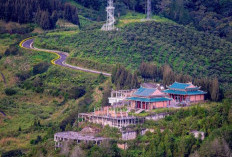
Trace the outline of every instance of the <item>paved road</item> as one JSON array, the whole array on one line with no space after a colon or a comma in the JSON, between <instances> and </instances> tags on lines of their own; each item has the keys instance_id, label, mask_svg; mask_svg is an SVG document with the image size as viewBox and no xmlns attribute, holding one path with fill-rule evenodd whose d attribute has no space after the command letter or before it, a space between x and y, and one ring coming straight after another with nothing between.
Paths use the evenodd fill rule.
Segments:
<instances>
[{"instance_id":1,"label":"paved road","mask_svg":"<svg viewBox=\"0 0 232 157\"><path fill-rule=\"evenodd\" d=\"M52 61L54 64L59 65L65 67L72 68L70 69L80 70L86 72L94 73L97 74L101 74L101 73L106 76L111 76L111 74L109 73L107 73L99 71L88 69L76 66L71 66L73 65L68 64L65 62L67 57L68 57L69 54L65 52L53 50L41 49L35 48L33 45L34 39L29 39L27 40L22 43L22 47L29 49L31 49L35 50L48 52L55 53L59 56L59 59L58 59L54 61Z\"/></svg>"}]
</instances>

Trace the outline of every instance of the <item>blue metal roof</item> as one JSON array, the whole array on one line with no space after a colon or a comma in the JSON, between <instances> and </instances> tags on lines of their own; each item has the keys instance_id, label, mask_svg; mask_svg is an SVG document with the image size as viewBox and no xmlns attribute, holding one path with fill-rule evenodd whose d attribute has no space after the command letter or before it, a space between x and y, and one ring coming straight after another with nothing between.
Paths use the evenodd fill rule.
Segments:
<instances>
[{"instance_id":1,"label":"blue metal roof","mask_svg":"<svg viewBox=\"0 0 232 157\"><path fill-rule=\"evenodd\" d=\"M135 97L131 97L126 99L129 100L139 101L146 102L158 102L167 101L171 100L171 99L163 97L155 98L145 98Z\"/></svg>"},{"instance_id":2,"label":"blue metal roof","mask_svg":"<svg viewBox=\"0 0 232 157\"><path fill-rule=\"evenodd\" d=\"M140 96L144 97L149 96L155 92L157 90L154 88L148 88L140 87L134 94L134 95L139 96Z\"/></svg>"},{"instance_id":3,"label":"blue metal roof","mask_svg":"<svg viewBox=\"0 0 232 157\"><path fill-rule=\"evenodd\" d=\"M181 83L175 82L170 86L169 87L169 88L174 89L184 89L191 85L192 84L186 83Z\"/></svg>"},{"instance_id":4,"label":"blue metal roof","mask_svg":"<svg viewBox=\"0 0 232 157\"><path fill-rule=\"evenodd\" d=\"M208 93L200 90L192 91L183 91L171 90L170 89L162 91L165 93L171 94L186 95L196 95L204 94Z\"/></svg>"}]
</instances>

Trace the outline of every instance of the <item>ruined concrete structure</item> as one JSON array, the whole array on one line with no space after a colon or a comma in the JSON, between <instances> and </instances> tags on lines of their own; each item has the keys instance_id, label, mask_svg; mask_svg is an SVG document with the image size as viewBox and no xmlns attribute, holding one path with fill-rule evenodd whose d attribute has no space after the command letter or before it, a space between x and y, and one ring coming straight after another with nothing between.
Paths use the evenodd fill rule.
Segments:
<instances>
[{"instance_id":1,"label":"ruined concrete structure","mask_svg":"<svg viewBox=\"0 0 232 157\"><path fill-rule=\"evenodd\" d=\"M91 143L96 144L98 145L102 143L103 141L108 140L108 138L98 137L96 137L92 135L85 135L79 132L67 131L69 132L59 132L54 135L55 147L58 148L62 147L63 146L63 142L72 142L76 144L78 144L82 142L86 143L93 142Z\"/></svg>"},{"instance_id":2,"label":"ruined concrete structure","mask_svg":"<svg viewBox=\"0 0 232 157\"><path fill-rule=\"evenodd\" d=\"M169 113L161 113L152 115L146 117L145 119L150 120L154 120L155 121L165 118L167 116L169 116Z\"/></svg>"},{"instance_id":3,"label":"ruined concrete structure","mask_svg":"<svg viewBox=\"0 0 232 157\"><path fill-rule=\"evenodd\" d=\"M199 138L200 136L201 140L204 140L205 136L204 132L195 130L191 131L191 132L194 136L195 138Z\"/></svg>"},{"instance_id":4,"label":"ruined concrete structure","mask_svg":"<svg viewBox=\"0 0 232 157\"><path fill-rule=\"evenodd\" d=\"M146 128L138 130L137 130L134 128L126 128L121 130L122 136L122 138L120 138L124 141L137 139L135 138L139 135L145 135L145 133L149 131L150 132L154 132L154 129L144 129Z\"/></svg>"},{"instance_id":5,"label":"ruined concrete structure","mask_svg":"<svg viewBox=\"0 0 232 157\"><path fill-rule=\"evenodd\" d=\"M143 123L144 119L145 118L140 118L133 116L129 116L127 112L120 110L121 111L117 111L110 107L106 107L100 110L95 110L94 112L90 113L80 113L78 114L78 118L80 118L85 121L89 121L88 122L100 124L104 126L109 125L110 127L114 127L119 128L126 127L130 125L135 125L139 123Z\"/></svg>"},{"instance_id":6,"label":"ruined concrete structure","mask_svg":"<svg viewBox=\"0 0 232 157\"><path fill-rule=\"evenodd\" d=\"M111 95L112 96L107 99L109 99L109 103L113 106L114 105L120 104L118 103L122 102L128 97L132 96L132 94L136 91L134 90L117 90L119 91L112 90Z\"/></svg>"},{"instance_id":7,"label":"ruined concrete structure","mask_svg":"<svg viewBox=\"0 0 232 157\"><path fill-rule=\"evenodd\" d=\"M132 140L136 138L137 136L137 131L133 130L124 130L126 131L122 131L122 140Z\"/></svg>"}]
</instances>

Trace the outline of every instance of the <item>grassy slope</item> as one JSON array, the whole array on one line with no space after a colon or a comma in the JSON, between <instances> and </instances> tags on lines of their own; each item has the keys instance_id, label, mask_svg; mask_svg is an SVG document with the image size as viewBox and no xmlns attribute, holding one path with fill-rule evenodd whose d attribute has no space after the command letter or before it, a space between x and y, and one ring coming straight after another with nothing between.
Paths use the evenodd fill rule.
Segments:
<instances>
[{"instance_id":1,"label":"grassy slope","mask_svg":"<svg viewBox=\"0 0 232 157\"><path fill-rule=\"evenodd\" d=\"M197 77L203 77L208 76L212 77L217 76L221 82L223 82L225 87L230 88L230 86L225 83L231 83L231 79L232 53L231 55L232 44L224 40L206 33L196 31L174 23L167 19L155 17L156 22L149 22L141 23L141 21L136 21L145 15L139 14L133 16L133 13L123 17L119 20L118 26L121 26L120 31L114 32L103 32L97 29L88 31L82 31L78 34L74 34L70 36L54 36L46 35L42 36L36 40L36 45L49 48L50 47L60 49L63 47L68 47L73 61L76 57L78 61L82 58L96 62L110 64L121 63L132 69L136 69L143 59L145 61L153 62L160 65L167 63L171 65L174 69L176 71L188 74ZM62 41L58 39L62 37Z\"/></svg>"},{"instance_id":2,"label":"grassy slope","mask_svg":"<svg viewBox=\"0 0 232 157\"><path fill-rule=\"evenodd\" d=\"M6 78L6 85L3 81L1 76L0 83L0 111L4 112L6 116L0 113L0 152L15 149L22 149L27 151L34 147L30 142L32 139L36 139L37 135L43 136L47 134L48 124L52 126L60 122L69 115L71 111L78 107L78 100L68 99L65 104L60 105L64 98L62 95L58 96L54 96L48 91L54 91L59 90L67 91L72 87L85 86L91 89L96 88L98 83L96 81L98 75L91 74L72 70L56 66L50 66L47 72L32 76L21 83L32 82L32 87L38 78L42 78L42 86L46 90L42 93L38 93L32 89L20 88L18 79L16 74L32 70L32 66L42 61L46 61L48 62L55 57L51 54L42 52L29 51L21 50L21 55L4 57L0 61L0 70ZM18 38L13 35L6 35L0 39L0 47L6 47L15 42ZM44 127L42 130L33 130L32 127L35 119L39 119ZM5 93L5 88L14 88L17 92L17 94L8 97ZM22 131L18 132L19 127L21 127ZM89 92L88 88L86 92Z\"/></svg>"},{"instance_id":3,"label":"grassy slope","mask_svg":"<svg viewBox=\"0 0 232 157\"><path fill-rule=\"evenodd\" d=\"M132 11L128 11L128 13L127 14L120 17L117 21L116 27L120 28L125 26L131 23L138 23L145 22L146 20L146 16L145 14L137 13ZM160 16L154 15L153 14L151 21L154 21L164 23L169 23L176 24L175 22L171 20Z\"/></svg>"},{"instance_id":4,"label":"grassy slope","mask_svg":"<svg viewBox=\"0 0 232 157\"><path fill-rule=\"evenodd\" d=\"M100 21L104 19L104 17L102 17L98 11L87 8L83 6L72 0L65 0L68 2L73 5L78 9L78 13L80 17L79 17L81 21L83 18L83 17L90 22L99 21L100 19Z\"/></svg>"},{"instance_id":5,"label":"grassy slope","mask_svg":"<svg viewBox=\"0 0 232 157\"><path fill-rule=\"evenodd\" d=\"M0 43L0 55L3 55L5 51L9 46L9 45L14 43L18 35L3 34L0 34L0 40L1 38Z\"/></svg>"}]
</instances>

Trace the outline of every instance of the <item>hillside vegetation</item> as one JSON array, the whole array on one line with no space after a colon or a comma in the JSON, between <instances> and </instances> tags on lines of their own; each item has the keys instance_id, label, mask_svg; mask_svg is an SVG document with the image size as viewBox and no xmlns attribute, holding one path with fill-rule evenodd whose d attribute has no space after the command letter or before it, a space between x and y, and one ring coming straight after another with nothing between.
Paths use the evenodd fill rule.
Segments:
<instances>
[{"instance_id":1,"label":"hillside vegetation","mask_svg":"<svg viewBox=\"0 0 232 157\"><path fill-rule=\"evenodd\" d=\"M186 25L190 25L194 27L200 31L206 31L208 32L226 39L229 41L232 41L231 34L232 36L232 25L231 27L232 13L231 9L232 7L232 0L204 0L206 1L198 0L151 0L152 4L152 12L170 19L178 23ZM114 0L115 11L115 15L118 16L125 15L128 11L128 9L134 11L141 13L145 13L146 1L142 0ZM105 17L105 13L106 1L98 0L72 0L90 9L95 11L97 15L101 17Z\"/></svg>"},{"instance_id":2,"label":"hillside vegetation","mask_svg":"<svg viewBox=\"0 0 232 157\"><path fill-rule=\"evenodd\" d=\"M63 47L69 47L72 59L75 58L84 58L90 60L97 61L101 63L113 64L120 63L132 69L136 70L142 61L152 62L161 65L166 63L172 66L175 71L184 73L185 74L189 74L194 77L218 77L220 82L226 85L227 83L231 84L232 62L232 45L231 43L212 35L206 33L200 32L175 24L167 23L148 22L144 23L138 23L130 24L120 29L120 31L108 32L103 32L98 29L85 31L82 31L78 34L74 34L70 36L52 36L48 34L43 35L36 39L35 44L40 47L53 48L61 49Z\"/></svg>"},{"instance_id":3,"label":"hillside vegetation","mask_svg":"<svg viewBox=\"0 0 232 157\"><path fill-rule=\"evenodd\" d=\"M88 111L90 103L94 109L94 103L101 104L101 95L98 100L92 97L93 89L98 88L98 86L105 81L105 77L93 74L86 73L56 66L50 64L51 60L56 57L55 55L43 52L39 52L19 49L18 42L22 40L19 35L2 34L0 41L1 52L0 55L0 156L9 151L13 150L12 154L9 152L10 156L15 152L21 152L28 154L42 151L41 143L49 144L44 148L50 150L50 146L53 151L53 144L52 140L55 131L65 130L67 124L72 125L77 117L76 116L79 111ZM99 93L105 91L105 87L103 85L102 90L97 92Z\"/></svg>"},{"instance_id":4,"label":"hillside vegetation","mask_svg":"<svg viewBox=\"0 0 232 157\"><path fill-rule=\"evenodd\" d=\"M171 157L172 156L196 156L229 156L232 154L231 149L232 144L231 140L232 134L231 122L230 118L232 114L231 113L231 101L224 101L223 103L217 104L212 103L207 105L196 106L188 108L175 110L170 112L174 112L172 115L165 117L165 119L156 122L152 121L146 121L143 127L150 128L154 129L154 133L149 132L144 135L146 136L140 136L135 140L131 142L128 142L128 150L126 150L124 156L141 156L150 157L155 156L160 157L167 156ZM200 135L198 138L194 138L193 134L190 132L194 130L199 130L204 132L206 137L203 142Z\"/></svg>"}]
</instances>

